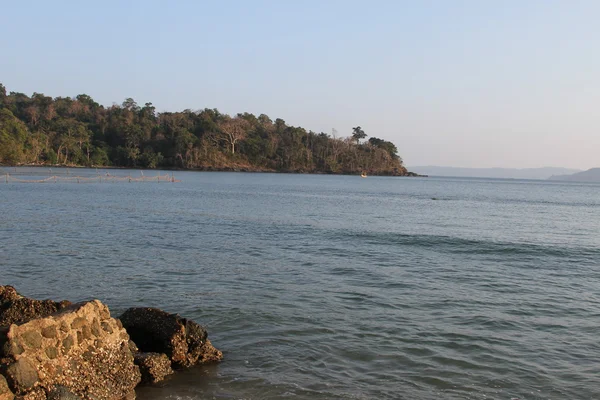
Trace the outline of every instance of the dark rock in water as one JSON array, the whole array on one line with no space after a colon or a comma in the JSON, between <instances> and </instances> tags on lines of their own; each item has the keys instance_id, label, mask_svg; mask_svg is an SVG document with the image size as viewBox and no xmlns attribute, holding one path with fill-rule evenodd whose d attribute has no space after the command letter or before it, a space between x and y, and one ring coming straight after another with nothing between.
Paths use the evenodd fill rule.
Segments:
<instances>
[{"instance_id":1,"label":"dark rock in water","mask_svg":"<svg viewBox=\"0 0 600 400\"><path fill-rule=\"evenodd\" d=\"M206 331L199 325L176 314L170 314L155 308L130 308L122 314L119 318L132 339L142 352L164 353L168 356L174 366L185 367L206 362L222 360L222 353L213 347L207 337Z\"/></svg>"},{"instance_id":2,"label":"dark rock in water","mask_svg":"<svg viewBox=\"0 0 600 400\"><path fill-rule=\"evenodd\" d=\"M193 364L198 364L219 361L223 358L222 352L215 348L207 337L207 332L198 324L190 320L186 320L186 339L188 346L188 359L194 360Z\"/></svg>"},{"instance_id":3,"label":"dark rock in water","mask_svg":"<svg viewBox=\"0 0 600 400\"><path fill-rule=\"evenodd\" d=\"M198 353L197 351L198 357L196 363L201 364L220 361L223 359L223 353L219 350L214 347L208 338L205 343L202 347L198 347Z\"/></svg>"},{"instance_id":4,"label":"dark rock in water","mask_svg":"<svg viewBox=\"0 0 600 400\"><path fill-rule=\"evenodd\" d=\"M46 317L71 304L67 301L56 302L49 300L37 300L24 297L18 294L12 286L0 286L0 326L6 326L14 323L21 324L36 318L41 318Z\"/></svg>"},{"instance_id":5,"label":"dark rock in water","mask_svg":"<svg viewBox=\"0 0 600 400\"><path fill-rule=\"evenodd\" d=\"M135 364L139 366L142 377L142 382L147 383L155 383L164 380L165 377L173 373L170 360L166 354L152 353L137 353L134 357Z\"/></svg>"},{"instance_id":6,"label":"dark rock in water","mask_svg":"<svg viewBox=\"0 0 600 400\"><path fill-rule=\"evenodd\" d=\"M20 399L37 400L56 399L69 400L73 399L120 400L132 396L136 385L141 381L141 375L129 347L129 337L127 333L110 314L107 307L99 301L95 300L64 308L48 317L37 318L21 324L12 324L8 327L0 329L1 359L0 371L6 376L9 387ZM111 329L101 329L102 325Z\"/></svg>"},{"instance_id":7,"label":"dark rock in water","mask_svg":"<svg viewBox=\"0 0 600 400\"><path fill-rule=\"evenodd\" d=\"M14 395L12 391L10 389L7 382L5 377L2 375L0 375L0 400L12 400L14 399Z\"/></svg>"},{"instance_id":8,"label":"dark rock in water","mask_svg":"<svg viewBox=\"0 0 600 400\"><path fill-rule=\"evenodd\" d=\"M142 352L165 353L175 364L185 364L188 347L186 341L185 323L179 316L166 313L158 309L150 308L130 308L118 318L119 320L130 336L132 340Z\"/></svg>"}]
</instances>

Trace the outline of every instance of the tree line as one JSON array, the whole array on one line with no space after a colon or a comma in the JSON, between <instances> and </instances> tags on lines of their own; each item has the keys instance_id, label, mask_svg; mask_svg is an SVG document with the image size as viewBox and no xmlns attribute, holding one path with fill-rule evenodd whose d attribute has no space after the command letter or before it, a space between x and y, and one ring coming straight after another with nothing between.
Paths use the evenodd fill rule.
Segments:
<instances>
[{"instance_id":1,"label":"tree line","mask_svg":"<svg viewBox=\"0 0 600 400\"><path fill-rule=\"evenodd\" d=\"M16 92L7 93L6 88L0 83L0 165L53 165L106 166L216 170L241 170L354 174L364 172L383 175L406 175L407 171L394 143L374 137L368 138L362 127L355 127L348 137L338 137L337 132L319 133L288 125L281 119L274 120L263 114L256 116L247 112L231 116L209 108L197 111L166 112L158 113L151 102L141 106L129 97L121 105L103 106L84 93L75 97L49 97L36 92L31 96Z\"/></svg>"}]
</instances>

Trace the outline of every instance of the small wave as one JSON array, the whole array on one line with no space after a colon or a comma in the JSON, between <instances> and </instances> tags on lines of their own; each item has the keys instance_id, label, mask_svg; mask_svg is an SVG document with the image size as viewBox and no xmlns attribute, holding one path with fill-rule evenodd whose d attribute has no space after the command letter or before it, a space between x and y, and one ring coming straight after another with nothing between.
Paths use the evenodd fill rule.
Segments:
<instances>
[{"instance_id":1,"label":"small wave","mask_svg":"<svg viewBox=\"0 0 600 400\"><path fill-rule=\"evenodd\" d=\"M372 245L396 245L413 246L419 248L432 248L438 250L458 254L472 254L509 256L513 255L524 256L544 256L586 258L596 257L600 256L600 249L593 247L563 247L552 245L537 244L518 242L495 241L487 239L472 239L439 235L407 234L387 232L346 232L346 237Z\"/></svg>"}]
</instances>

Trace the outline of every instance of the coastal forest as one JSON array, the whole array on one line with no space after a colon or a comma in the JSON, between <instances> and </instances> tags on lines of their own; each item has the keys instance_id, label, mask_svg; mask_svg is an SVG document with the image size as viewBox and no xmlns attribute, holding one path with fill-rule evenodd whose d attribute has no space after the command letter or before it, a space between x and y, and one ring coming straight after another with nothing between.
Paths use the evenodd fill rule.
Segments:
<instances>
[{"instance_id":1,"label":"coastal forest","mask_svg":"<svg viewBox=\"0 0 600 400\"><path fill-rule=\"evenodd\" d=\"M120 105L105 107L84 94L73 97L49 97L36 92L31 96L16 92L7 93L6 88L0 83L0 165L15 165L115 166L122 167L212 170L296 172L347 174L369 173L375 175L408 175L396 146L391 142L375 137L369 137L359 125L342 138L334 130L331 134L319 133L289 125L282 119L273 120L265 114L257 115L242 113L232 116L207 108L197 111L157 112L151 102L141 106L129 97Z\"/></svg>"}]
</instances>

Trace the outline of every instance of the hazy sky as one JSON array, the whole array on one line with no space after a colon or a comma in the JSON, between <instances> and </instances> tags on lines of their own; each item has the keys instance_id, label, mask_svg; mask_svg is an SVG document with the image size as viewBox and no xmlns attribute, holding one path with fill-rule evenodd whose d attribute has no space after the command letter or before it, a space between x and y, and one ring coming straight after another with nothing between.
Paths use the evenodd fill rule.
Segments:
<instances>
[{"instance_id":1,"label":"hazy sky","mask_svg":"<svg viewBox=\"0 0 600 400\"><path fill-rule=\"evenodd\" d=\"M367 134L395 142L407 165L444 165L474 167L519 167L564 166L584 169L600 165L600 0L477 0L351 1L347 0L199 1L3 1L0 14L0 80L9 90L27 93L39 92L56 97L86 93L105 106L132 96L138 103L152 102L160 112L210 107L229 113L246 112L261 113L319 132L336 128L341 136L350 135L352 126L361 125Z\"/></svg>"}]
</instances>

